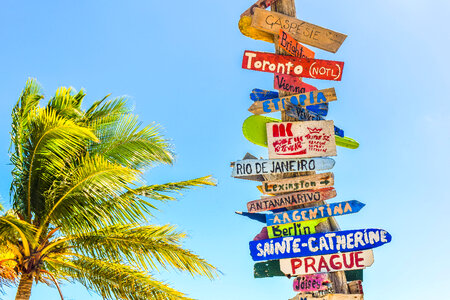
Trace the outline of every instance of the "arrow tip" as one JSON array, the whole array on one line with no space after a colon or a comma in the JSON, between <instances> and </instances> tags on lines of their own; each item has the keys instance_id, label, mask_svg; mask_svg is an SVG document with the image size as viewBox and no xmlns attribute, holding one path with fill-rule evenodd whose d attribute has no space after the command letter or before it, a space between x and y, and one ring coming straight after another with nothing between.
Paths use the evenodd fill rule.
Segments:
<instances>
[{"instance_id":1,"label":"arrow tip","mask_svg":"<svg viewBox=\"0 0 450 300\"><path fill-rule=\"evenodd\" d=\"M242 215L243 213L240 211L235 211L236 214Z\"/></svg>"}]
</instances>

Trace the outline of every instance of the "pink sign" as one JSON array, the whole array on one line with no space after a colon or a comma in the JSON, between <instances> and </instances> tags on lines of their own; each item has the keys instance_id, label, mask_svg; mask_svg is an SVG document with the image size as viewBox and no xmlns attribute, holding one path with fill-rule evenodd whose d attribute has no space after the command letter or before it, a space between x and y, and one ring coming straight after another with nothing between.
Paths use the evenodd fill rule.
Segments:
<instances>
[{"instance_id":1,"label":"pink sign","mask_svg":"<svg viewBox=\"0 0 450 300\"><path fill-rule=\"evenodd\" d=\"M306 93L317 90L317 88L313 86L302 81L302 78L293 76L280 74L275 74L274 79L274 88L277 90L281 90L293 93L295 94Z\"/></svg>"},{"instance_id":2,"label":"pink sign","mask_svg":"<svg viewBox=\"0 0 450 300\"><path fill-rule=\"evenodd\" d=\"M322 284L325 282L329 282L328 277L326 273L315 273L317 274L306 275L299 277L295 278L293 283L293 287L294 291L299 292L309 292L322 290L326 290L327 286Z\"/></svg>"}]
</instances>

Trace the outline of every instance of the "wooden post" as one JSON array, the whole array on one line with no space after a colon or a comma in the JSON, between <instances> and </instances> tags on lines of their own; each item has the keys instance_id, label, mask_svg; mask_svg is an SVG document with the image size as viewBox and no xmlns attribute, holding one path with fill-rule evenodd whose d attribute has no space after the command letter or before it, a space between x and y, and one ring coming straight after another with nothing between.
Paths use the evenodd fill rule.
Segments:
<instances>
[{"instance_id":1,"label":"wooden post","mask_svg":"<svg viewBox=\"0 0 450 300\"><path fill-rule=\"evenodd\" d=\"M333 284L334 292L341 294L348 294L349 292L345 272L338 272L330 273L330 278ZM272 4L271 9L273 11L281 13L292 17L296 17L295 0L279 0ZM317 232L323 232L336 231L340 229L338 225L334 218L328 218L328 222L323 222L317 226ZM313 170L308 172L303 172L287 174L282 175L282 178L287 178L299 176L304 175L311 175L316 173ZM275 45L275 54L289 55L285 51L278 46L278 37L276 34L274 43ZM296 121L296 119L288 116L285 111L282 111L282 121ZM294 209L304 207L309 207L324 204L322 203L307 204L291 208ZM293 94L285 91L279 91L281 97Z\"/></svg>"}]
</instances>

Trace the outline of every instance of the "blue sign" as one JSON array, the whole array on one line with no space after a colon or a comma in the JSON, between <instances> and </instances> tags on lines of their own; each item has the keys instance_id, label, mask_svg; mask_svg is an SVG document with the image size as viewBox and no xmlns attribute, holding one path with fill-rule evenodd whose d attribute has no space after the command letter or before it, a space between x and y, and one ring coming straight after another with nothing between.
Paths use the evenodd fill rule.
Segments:
<instances>
[{"instance_id":1,"label":"blue sign","mask_svg":"<svg viewBox=\"0 0 450 300\"><path fill-rule=\"evenodd\" d=\"M250 253L254 261L271 260L279 259L332 254L342 252L360 251L375 248L390 242L392 238L388 232L382 229L361 229L357 230L352 230L333 232L319 233L308 235L303 235L270 239L249 242Z\"/></svg>"}]
</instances>

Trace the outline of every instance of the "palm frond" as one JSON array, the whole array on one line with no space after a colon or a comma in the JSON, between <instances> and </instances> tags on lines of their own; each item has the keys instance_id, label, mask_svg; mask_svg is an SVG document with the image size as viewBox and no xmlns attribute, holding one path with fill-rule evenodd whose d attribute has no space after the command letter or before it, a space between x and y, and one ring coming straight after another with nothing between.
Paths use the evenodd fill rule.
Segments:
<instances>
[{"instance_id":1,"label":"palm frond","mask_svg":"<svg viewBox=\"0 0 450 300\"><path fill-rule=\"evenodd\" d=\"M81 103L86 94L82 89L77 94L72 87L67 88L65 87L61 87L57 89L54 97L50 100L47 106L53 109L58 115L68 119L71 119L76 122L81 118L84 114L81 109Z\"/></svg>"}]
</instances>

